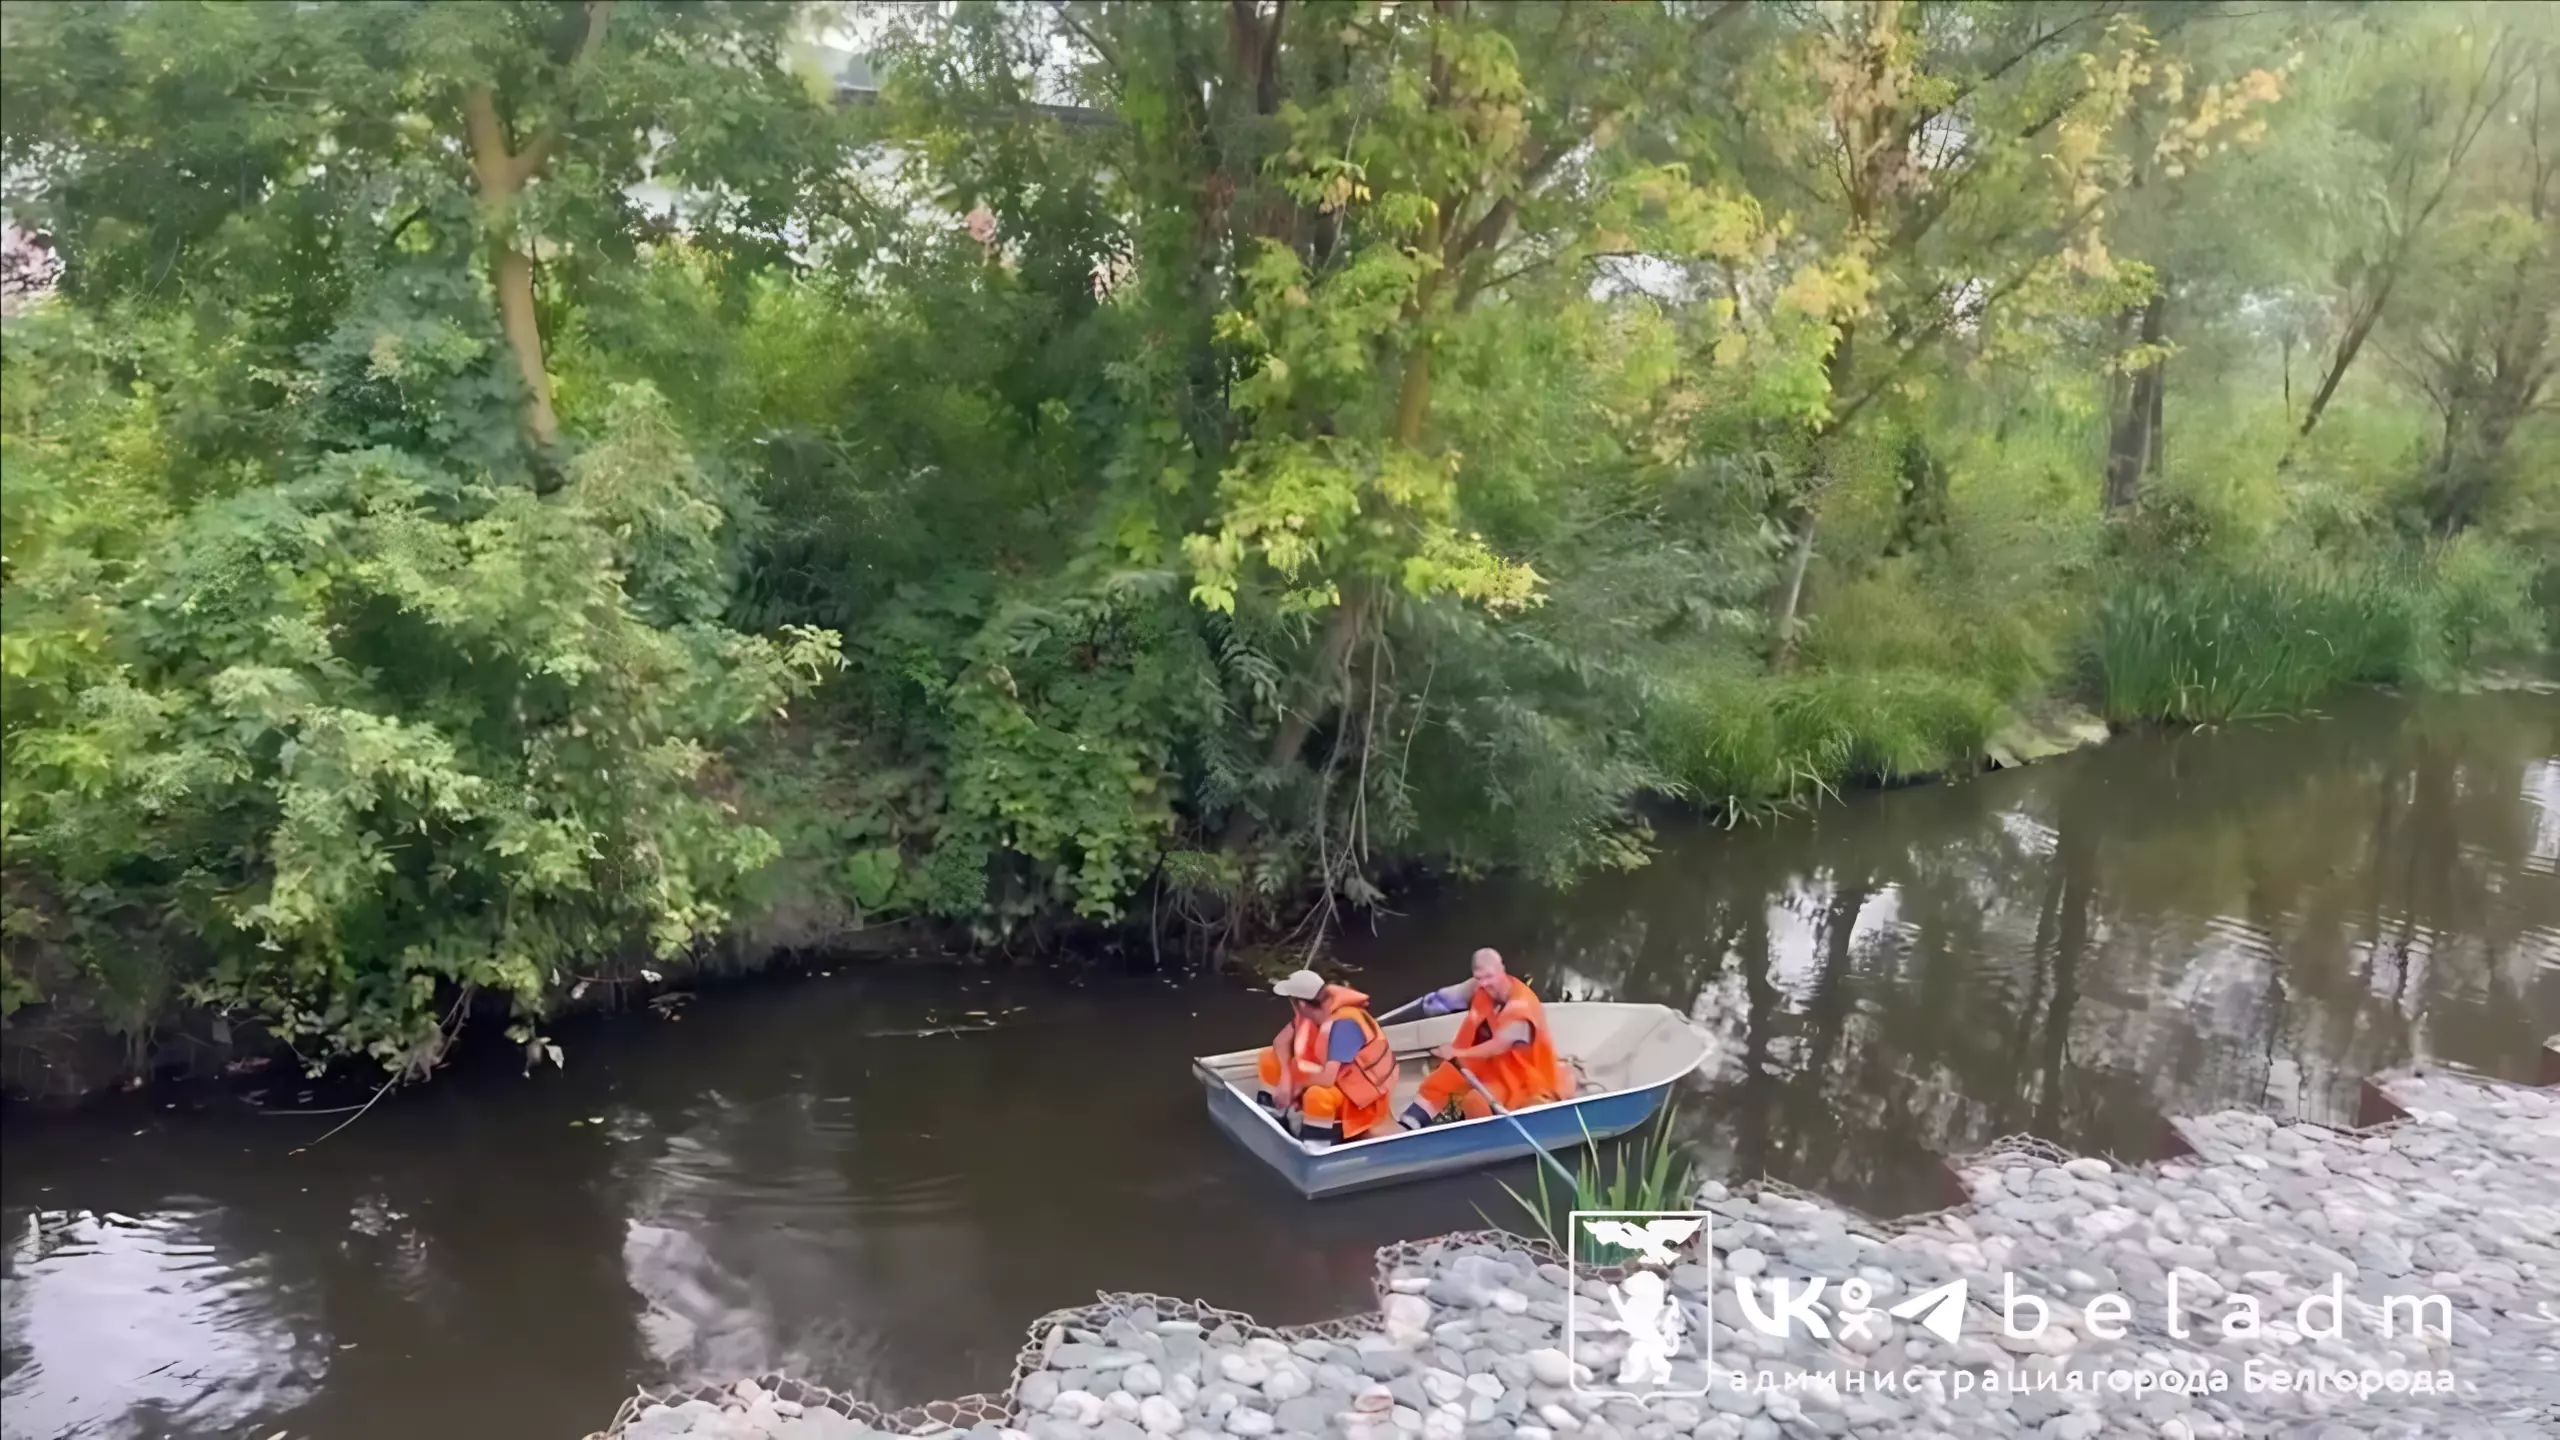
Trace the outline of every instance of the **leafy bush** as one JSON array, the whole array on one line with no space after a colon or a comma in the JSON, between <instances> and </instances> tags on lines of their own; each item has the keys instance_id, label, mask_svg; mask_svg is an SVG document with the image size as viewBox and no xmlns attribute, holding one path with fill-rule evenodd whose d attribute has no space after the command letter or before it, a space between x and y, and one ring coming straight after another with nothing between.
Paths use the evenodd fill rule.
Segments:
<instances>
[{"instance_id":1,"label":"leafy bush","mask_svg":"<svg viewBox=\"0 0 2560 1440\"><path fill-rule=\"evenodd\" d=\"M2418 554L2345 564L2305 561L2241 570L2219 565L2129 570L2105 595L2094 621L2089 662L2100 705L2109 719L2211 723L2305 710L2324 694L2343 685L2443 683L2486 654L2532 643L2531 570L2489 542L2465 539Z\"/></svg>"},{"instance_id":2,"label":"leafy bush","mask_svg":"<svg viewBox=\"0 0 2560 1440\"><path fill-rule=\"evenodd\" d=\"M1965 679L1926 671L1826 672L1769 676L1732 668L1715 668L1669 689L1648 714L1648 732L1657 761L1695 801L1734 817L1751 817L1827 794L1852 782L1894 783L1973 767L1998 722L2002 702L1988 687Z\"/></svg>"},{"instance_id":3,"label":"leafy bush","mask_svg":"<svg viewBox=\"0 0 2560 1440\"><path fill-rule=\"evenodd\" d=\"M740 879L772 856L771 838L735 820L720 792L717 746L768 719L836 662L832 633L794 629L777 642L718 625L720 512L692 477L652 391L631 389L556 496L475 482L394 450L321 453L289 479L164 512L126 558L86 540L78 488L45 487L24 527L57 537L11 570L6 825L10 866L39 870L70 913L12 917L20 945L74 948L73 968L109 991L125 990L111 942L120 917L159 914L185 933L202 966L140 982L180 981L197 1001L261 1013L308 1054L369 1053L387 1062L432 1059L447 998L465 987L503 993L534 1017L578 970L619 956L673 960L727 925ZM126 993L119 1010L146 1018L163 997Z\"/></svg>"}]
</instances>

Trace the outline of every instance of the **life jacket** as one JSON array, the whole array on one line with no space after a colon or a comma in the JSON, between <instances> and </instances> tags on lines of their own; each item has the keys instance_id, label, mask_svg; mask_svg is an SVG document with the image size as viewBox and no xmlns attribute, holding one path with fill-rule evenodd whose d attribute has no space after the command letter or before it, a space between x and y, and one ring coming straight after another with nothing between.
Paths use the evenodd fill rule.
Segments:
<instances>
[{"instance_id":1,"label":"life jacket","mask_svg":"<svg viewBox=\"0 0 2560 1440\"><path fill-rule=\"evenodd\" d=\"M1391 1093L1397 1067L1390 1042L1367 1008L1369 996L1343 985L1327 985L1315 1000L1323 1018L1309 1023L1294 1016L1274 1040L1273 1048L1281 1058L1284 1077L1292 1087L1300 1086L1327 1063L1328 1037L1335 1022L1348 1019L1358 1025L1364 1041L1352 1061L1338 1069L1336 1083L1347 1105L1356 1112L1384 1106Z\"/></svg>"},{"instance_id":2,"label":"life jacket","mask_svg":"<svg viewBox=\"0 0 2560 1440\"><path fill-rule=\"evenodd\" d=\"M1508 1108L1553 1102L1565 1095L1544 1007L1524 980L1511 976L1509 997L1498 1006L1481 986L1470 997L1466 1021L1461 1024L1462 1045L1481 1045L1512 1024L1525 1023L1530 1031L1529 1041L1487 1058L1467 1062L1467 1068L1485 1080Z\"/></svg>"}]
</instances>

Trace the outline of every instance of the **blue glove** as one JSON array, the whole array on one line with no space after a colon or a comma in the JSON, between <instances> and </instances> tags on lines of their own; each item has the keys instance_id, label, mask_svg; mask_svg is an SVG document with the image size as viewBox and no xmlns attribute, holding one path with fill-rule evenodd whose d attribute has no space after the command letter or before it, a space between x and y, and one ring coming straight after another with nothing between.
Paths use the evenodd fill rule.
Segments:
<instances>
[{"instance_id":1,"label":"blue glove","mask_svg":"<svg viewBox=\"0 0 2560 1440\"><path fill-rule=\"evenodd\" d=\"M1459 1003L1450 999L1443 992L1435 991L1427 994L1422 1003L1422 1011L1425 1016L1436 1016L1452 1012L1461 1008Z\"/></svg>"}]
</instances>

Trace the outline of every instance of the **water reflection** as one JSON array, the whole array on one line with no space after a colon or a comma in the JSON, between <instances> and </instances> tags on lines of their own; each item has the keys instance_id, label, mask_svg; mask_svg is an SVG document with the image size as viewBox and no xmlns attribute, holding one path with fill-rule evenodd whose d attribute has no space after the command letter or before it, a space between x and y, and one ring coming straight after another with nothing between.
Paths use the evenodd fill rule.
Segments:
<instances>
[{"instance_id":1,"label":"water reflection","mask_svg":"<svg viewBox=\"0 0 2560 1440\"><path fill-rule=\"evenodd\" d=\"M1857 798L1789 827L1679 837L1653 867L1573 893L1470 908L1465 929L1424 919L1393 940L1447 954L1503 936L1556 986L1679 1005L1725 1038L1723 1070L1704 1077L1690 1118L1700 1141L1741 1172L1764 1172L1892 1214L1935 1203L1934 1156L2026 1131L2084 1149L2147 1157L2164 1114L2258 1102L2317 1121L2347 1123L2361 1076L2418 1057L2531 1080L2540 1038L2560 1027L2560 888L2550 856L2560 824L2560 700L2516 696L2410 702L2367 696L2318 721L2127 739L2088 757L1957 785Z\"/></svg>"},{"instance_id":2,"label":"water reflection","mask_svg":"<svg viewBox=\"0 0 2560 1440\"><path fill-rule=\"evenodd\" d=\"M276 1295L282 1279L258 1256L228 1252L201 1212L182 1204L150 1217L51 1211L23 1215L2 1263L11 1295L0 1311L0 1363L11 1373L5 1420L10 1434L62 1436L231 1432L256 1417L303 1402L328 1377L328 1349L285 1322L292 1302Z\"/></svg>"},{"instance_id":3,"label":"water reflection","mask_svg":"<svg viewBox=\"0 0 2560 1440\"><path fill-rule=\"evenodd\" d=\"M125 1097L74 1116L11 1115L0 1204L0 1433L9 1438L445 1440L465 1413L474 1436L551 1440L593 1429L633 1385L789 1367L898 1404L1000 1383L1028 1319L1108 1287L1204 1297L1290 1323L1363 1303L1375 1244L1477 1224L1509 1208L1492 1176L1306 1205L1208 1128L1184 1060L1268 1034L1274 1003L1231 986L877 970L704 998L675 1021L636 1018L567 1030L568 1072L465 1071L312 1145L338 1117L288 1118L205 1097ZM2540 1036L2560 1029L2560 700L2516 695L2424 703L2370 699L2321 722L2125 741L2097 754L1969 783L1857 798L1786 826L1670 836L1656 866L1564 894L1500 885L1430 898L1345 950L1385 1000L1456 978L1471 947L1496 943L1557 990L1676 1004L1723 1042L1683 1105L1684 1123L1716 1169L1774 1175L1886 1213L1935 1204L1934 1157L2023 1130L2086 1148L2145 1154L2162 1113L2265 1100L2316 1118L2340 1118L2361 1074L2419 1055L2527 1079ZM946 1033L969 1010L1005 1015L995 1034Z\"/></svg>"}]
</instances>

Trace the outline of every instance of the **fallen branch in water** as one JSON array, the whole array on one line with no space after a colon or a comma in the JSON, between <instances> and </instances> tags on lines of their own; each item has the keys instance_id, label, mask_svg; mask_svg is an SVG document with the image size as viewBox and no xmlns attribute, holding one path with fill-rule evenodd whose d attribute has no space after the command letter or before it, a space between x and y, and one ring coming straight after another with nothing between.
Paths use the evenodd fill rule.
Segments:
<instances>
[{"instance_id":1,"label":"fallen branch in water","mask_svg":"<svg viewBox=\"0 0 2560 1440\"><path fill-rule=\"evenodd\" d=\"M387 1079L363 1105L355 1108L355 1113L307 1145L288 1151L292 1155L298 1155L328 1140L358 1121L394 1086L414 1072L420 1076L430 1072L450 1047L453 1037L459 1033L458 1019L474 988L465 984L445 1019L437 1028L437 1039L432 1053L423 1062L413 1056Z\"/></svg>"}]
</instances>

